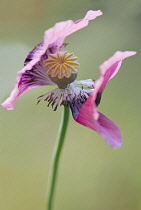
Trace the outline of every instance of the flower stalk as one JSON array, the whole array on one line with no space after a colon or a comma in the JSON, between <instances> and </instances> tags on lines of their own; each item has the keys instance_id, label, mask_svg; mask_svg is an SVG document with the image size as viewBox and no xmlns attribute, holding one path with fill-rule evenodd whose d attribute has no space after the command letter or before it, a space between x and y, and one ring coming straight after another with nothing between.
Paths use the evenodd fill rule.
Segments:
<instances>
[{"instance_id":1,"label":"flower stalk","mask_svg":"<svg viewBox=\"0 0 141 210\"><path fill-rule=\"evenodd\" d=\"M54 195L56 183L58 171L59 162L60 158L60 156L62 149L65 138L65 135L67 130L69 115L69 106L64 106L64 108L62 118L59 129L55 145L54 150L52 156L51 164L50 167L50 171L48 185L48 197L47 206L47 210L52 210Z\"/></svg>"}]
</instances>

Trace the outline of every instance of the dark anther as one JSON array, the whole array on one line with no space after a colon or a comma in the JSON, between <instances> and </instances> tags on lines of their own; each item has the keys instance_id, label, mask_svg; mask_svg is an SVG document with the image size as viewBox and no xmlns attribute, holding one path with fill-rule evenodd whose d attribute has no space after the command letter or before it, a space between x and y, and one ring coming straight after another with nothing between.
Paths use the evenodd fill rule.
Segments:
<instances>
[{"instance_id":1,"label":"dark anther","mask_svg":"<svg viewBox=\"0 0 141 210\"><path fill-rule=\"evenodd\" d=\"M52 110L55 111L56 111L58 106L56 105L54 109Z\"/></svg>"},{"instance_id":2,"label":"dark anther","mask_svg":"<svg viewBox=\"0 0 141 210\"><path fill-rule=\"evenodd\" d=\"M33 59L26 58L26 60L24 62L24 66L25 66Z\"/></svg>"},{"instance_id":3,"label":"dark anther","mask_svg":"<svg viewBox=\"0 0 141 210\"><path fill-rule=\"evenodd\" d=\"M102 93L98 92L95 102L96 106L98 106L100 104Z\"/></svg>"},{"instance_id":4,"label":"dark anther","mask_svg":"<svg viewBox=\"0 0 141 210\"><path fill-rule=\"evenodd\" d=\"M40 103L40 100L38 100L36 104L36 105Z\"/></svg>"}]
</instances>

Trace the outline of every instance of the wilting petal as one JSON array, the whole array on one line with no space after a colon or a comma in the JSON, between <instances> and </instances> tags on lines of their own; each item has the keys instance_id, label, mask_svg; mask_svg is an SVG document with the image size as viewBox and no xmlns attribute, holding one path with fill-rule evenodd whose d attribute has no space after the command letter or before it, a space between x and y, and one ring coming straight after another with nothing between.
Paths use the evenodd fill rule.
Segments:
<instances>
[{"instance_id":1,"label":"wilting petal","mask_svg":"<svg viewBox=\"0 0 141 210\"><path fill-rule=\"evenodd\" d=\"M3 107L8 110L13 110L14 108L15 103L18 97L19 97L29 90L36 87L46 85L53 85L55 84L51 81L46 73L46 71L43 67L44 63L43 65L44 57L47 59L47 55L44 52L44 46L43 42L39 44L28 54L28 55L24 63L24 66L22 70L18 71L17 75L15 88L13 90L10 95L10 97L5 100L2 104Z\"/></svg>"},{"instance_id":2,"label":"wilting petal","mask_svg":"<svg viewBox=\"0 0 141 210\"><path fill-rule=\"evenodd\" d=\"M64 39L69 35L75 32L88 25L90 19L91 20L92 20L101 15L102 15L102 12L100 10L96 11L95 11L89 10L91 11L88 11L84 18L76 21L74 22L71 20L61 22L57 23L56 23L54 27L49 29L50 30L45 31L44 40L45 44L48 45L52 43L54 43L53 46L57 46L62 45Z\"/></svg>"},{"instance_id":3,"label":"wilting petal","mask_svg":"<svg viewBox=\"0 0 141 210\"><path fill-rule=\"evenodd\" d=\"M117 125L109 119L107 118L102 114L98 112L97 112L95 104L93 103L93 99L92 94L82 107L79 113L76 118L74 118L76 122L77 122L94 130L98 132L102 137L106 139L106 142L114 148L116 148L122 145L122 138L120 132L120 131ZM74 113L75 115L75 112Z\"/></svg>"},{"instance_id":4,"label":"wilting petal","mask_svg":"<svg viewBox=\"0 0 141 210\"><path fill-rule=\"evenodd\" d=\"M105 138L107 143L109 144L114 148L116 148L122 145L122 140L121 136L120 131L117 125L107 118L102 114L97 111L97 106L99 103L100 98L103 91L109 79L113 78L115 76L119 69L121 65L122 60L126 58L135 54L135 52L131 52L127 51L125 52L117 52L108 60L103 63L100 67L100 71L101 75L99 79L94 83L94 90L92 94L89 97L80 110L80 112L77 111L77 116L76 114L75 107L73 108L72 113L75 120L75 121L96 131L104 138Z\"/></svg>"},{"instance_id":5,"label":"wilting petal","mask_svg":"<svg viewBox=\"0 0 141 210\"><path fill-rule=\"evenodd\" d=\"M108 81L109 80L113 78L117 73L120 68L121 64L122 64L122 60L123 60L128 57L132 56L136 54L136 52L130 51L120 52L122 51L117 51L113 56L103 63L100 67L100 71L102 78L103 76L103 81L99 90L99 92L103 92L104 89Z\"/></svg>"},{"instance_id":6,"label":"wilting petal","mask_svg":"<svg viewBox=\"0 0 141 210\"><path fill-rule=\"evenodd\" d=\"M14 109L14 106L17 98L23 94L28 90L38 86L45 85L50 85L54 84L49 78L46 73L45 69L43 67L43 61L47 59L48 58L48 54L53 54L60 49L66 36L67 36L84 27L88 25L89 20L95 19L98 16L102 15L102 13L100 10L96 11L90 11L87 12L86 16L82 19L74 22L70 20L61 22L56 24L55 25L55 26L44 32L44 41L38 44L28 55L25 61L24 65L25 65L23 69L18 72L15 87L10 96L2 105L5 108L10 110Z\"/></svg>"},{"instance_id":7,"label":"wilting petal","mask_svg":"<svg viewBox=\"0 0 141 210\"><path fill-rule=\"evenodd\" d=\"M28 63L22 70L17 73L17 78L15 87L11 93L9 98L6 99L2 104L2 106L8 110L13 110L14 108L15 103L18 97L19 97L25 93L27 91L33 88L40 86L46 85L50 85L54 84L48 77L46 74L46 72L37 64L30 70L27 69Z\"/></svg>"},{"instance_id":8,"label":"wilting petal","mask_svg":"<svg viewBox=\"0 0 141 210\"><path fill-rule=\"evenodd\" d=\"M115 149L121 146L122 144L122 139L120 131L117 125L101 113L99 113L97 129L97 131L102 137L106 139L106 143L113 147Z\"/></svg>"}]
</instances>

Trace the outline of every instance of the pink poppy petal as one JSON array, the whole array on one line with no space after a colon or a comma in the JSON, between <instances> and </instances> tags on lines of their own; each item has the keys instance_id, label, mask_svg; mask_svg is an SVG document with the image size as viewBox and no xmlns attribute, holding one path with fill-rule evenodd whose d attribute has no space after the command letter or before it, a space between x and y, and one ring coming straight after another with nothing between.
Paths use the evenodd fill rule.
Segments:
<instances>
[{"instance_id":1,"label":"pink poppy petal","mask_svg":"<svg viewBox=\"0 0 141 210\"><path fill-rule=\"evenodd\" d=\"M62 45L64 38L71 34L87 26L89 22L89 20L92 20L101 15L102 15L102 12L100 10L96 11L89 10L91 11L88 11L84 18L76 21L74 22L71 20L60 22L55 24L55 26L46 31L45 32L44 37L44 41L46 45L48 45L52 43L57 42L57 45Z\"/></svg>"},{"instance_id":2,"label":"pink poppy petal","mask_svg":"<svg viewBox=\"0 0 141 210\"><path fill-rule=\"evenodd\" d=\"M14 88L9 97L1 104L5 109L9 110L13 110L17 99L26 92L31 89L39 86L48 85L53 85L55 84L51 81L46 73L46 71L43 67L42 69L42 62L43 56L47 56L42 54L46 53L45 52L45 46L43 42L39 44L28 54L28 55L24 63L24 67L19 71L17 73L16 83Z\"/></svg>"},{"instance_id":3,"label":"pink poppy petal","mask_svg":"<svg viewBox=\"0 0 141 210\"><path fill-rule=\"evenodd\" d=\"M79 111L80 112L76 114L78 115L73 115L73 116L75 120L76 121L81 124L90 128L94 130L96 130L97 126L97 120L99 116L98 115L98 114L95 103L93 103L93 97L94 96L90 95L86 102L84 104Z\"/></svg>"},{"instance_id":4,"label":"pink poppy petal","mask_svg":"<svg viewBox=\"0 0 141 210\"><path fill-rule=\"evenodd\" d=\"M122 144L122 137L120 131L120 130L116 124L109 119L104 115L101 113L99 113L97 128L97 132L106 140L106 143L113 147L115 149L121 146Z\"/></svg>"},{"instance_id":5,"label":"pink poppy petal","mask_svg":"<svg viewBox=\"0 0 141 210\"><path fill-rule=\"evenodd\" d=\"M121 65L123 59L124 59L137 53L135 52L125 51L127 52L117 52L108 60L103 63L100 67L100 71L101 75L99 79L95 81L94 85L94 89L93 93L92 93L84 104L79 111L75 112L75 115L73 115L74 119L79 123L92 129L98 132L102 137L106 139L106 142L114 148L116 148L122 145L122 138L120 132L120 131L117 125L105 116L97 111L97 105L98 105L100 101L101 95L108 81L115 76L119 69Z\"/></svg>"},{"instance_id":6,"label":"pink poppy petal","mask_svg":"<svg viewBox=\"0 0 141 210\"><path fill-rule=\"evenodd\" d=\"M104 77L104 81L102 86L101 88L101 92L102 92L106 85L108 81L109 80L113 78L117 73L121 66L122 62L122 60L123 60L128 57L132 56L136 54L136 52L130 51L120 52L122 51L117 51L115 54L106 61L100 66L100 72L103 77Z\"/></svg>"},{"instance_id":7,"label":"pink poppy petal","mask_svg":"<svg viewBox=\"0 0 141 210\"><path fill-rule=\"evenodd\" d=\"M106 143L113 147L115 149L121 146L122 144L122 139L120 131L117 125L105 116L97 111L96 107L93 102L93 99L92 94L82 107L79 113L75 119L75 121L98 132L106 141Z\"/></svg>"},{"instance_id":8,"label":"pink poppy petal","mask_svg":"<svg viewBox=\"0 0 141 210\"><path fill-rule=\"evenodd\" d=\"M100 71L101 75L99 79L95 81L94 89L95 87L95 89L93 93L93 101L96 101L97 99L97 95L102 93L107 84L107 82L115 76L120 68L122 63L122 60L128 57L136 54L136 52L131 51L127 51L123 52L117 51L113 56L103 63L100 67Z\"/></svg>"},{"instance_id":9,"label":"pink poppy petal","mask_svg":"<svg viewBox=\"0 0 141 210\"><path fill-rule=\"evenodd\" d=\"M35 70L31 71L28 71L28 70L22 73L22 70L17 73L17 81L15 87L8 98L1 104L5 109L9 110L13 110L17 99L18 98L26 92L31 89L39 86L48 85L54 85L54 83L49 79L47 75L38 69L38 72L35 72ZM26 67L23 68L23 69L24 70Z\"/></svg>"}]
</instances>

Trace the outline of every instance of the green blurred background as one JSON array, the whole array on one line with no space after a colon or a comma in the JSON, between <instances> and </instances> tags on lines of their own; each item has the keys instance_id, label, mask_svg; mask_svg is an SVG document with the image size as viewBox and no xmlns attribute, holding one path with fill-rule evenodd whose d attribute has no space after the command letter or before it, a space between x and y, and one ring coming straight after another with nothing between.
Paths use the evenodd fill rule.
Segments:
<instances>
[{"instance_id":1,"label":"green blurred background","mask_svg":"<svg viewBox=\"0 0 141 210\"><path fill-rule=\"evenodd\" d=\"M83 79L92 78L97 79L99 75L98 67L116 51L119 50L125 51L130 50L138 51L137 55L125 60L118 75L110 81L103 95L102 101L99 107L100 111L117 123L121 130L124 143L122 147L116 150L107 145L104 140L95 132L78 124L70 116L70 121L65 143L62 153L54 205L54 210L141 210L141 131L140 127L141 123L141 106L140 91L141 87L140 83L141 73L140 69L141 55L140 45L141 41L141 0L136 0L132 1L126 0L73 0L69 1L65 0L15 0L11 1L7 0L0 0L0 63L1 67L0 86L0 102L2 103L9 95L15 83L16 72L22 68L25 57L32 48L43 39L43 34L45 30L52 26L57 22L70 19L75 20L82 18L89 9L96 10L100 9L104 15L90 22L89 26L68 37L64 42L69 42L68 50L75 53L79 58L80 65L78 79ZM36 98L40 95L49 91L51 87L41 87L29 91L18 100L14 111L8 111L0 107L0 210L45 210L47 181L48 177L50 160L56 137L62 110L60 106L55 113L51 108L47 108L45 101L36 106Z\"/></svg>"}]
</instances>

